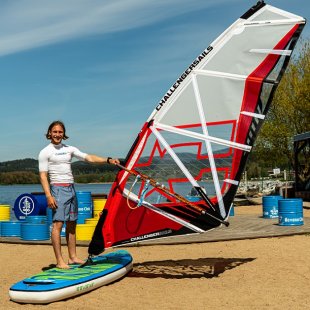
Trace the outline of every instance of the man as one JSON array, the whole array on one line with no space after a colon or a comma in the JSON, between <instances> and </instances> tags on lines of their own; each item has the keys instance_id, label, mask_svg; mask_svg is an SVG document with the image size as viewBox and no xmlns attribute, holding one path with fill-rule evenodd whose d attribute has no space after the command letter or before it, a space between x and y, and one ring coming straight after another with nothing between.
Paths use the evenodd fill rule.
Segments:
<instances>
[{"instance_id":1,"label":"man","mask_svg":"<svg viewBox=\"0 0 310 310\"><path fill-rule=\"evenodd\" d=\"M63 144L62 141L69 138L66 134L65 125L60 121L54 121L47 129L46 138L52 142L42 150L39 155L39 168L41 184L47 199L48 207L53 210L53 225L51 234L51 238L58 268L69 269L69 264L80 264L85 262L78 258L76 252L76 225L78 209L74 186L74 181L71 168L72 157L92 163L104 164L103 163L115 164L119 163L119 159L113 159L109 157L105 158L100 156L87 154L82 152L75 147ZM64 222L66 222L66 239L68 247L68 252L69 256L68 263L64 261L61 250L61 232Z\"/></svg>"}]
</instances>

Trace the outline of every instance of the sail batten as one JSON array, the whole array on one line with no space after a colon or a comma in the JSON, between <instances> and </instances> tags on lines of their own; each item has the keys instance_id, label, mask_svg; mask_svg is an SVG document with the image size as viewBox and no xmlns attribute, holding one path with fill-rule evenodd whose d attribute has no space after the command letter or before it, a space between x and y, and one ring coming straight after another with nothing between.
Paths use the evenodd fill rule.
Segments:
<instances>
[{"instance_id":1,"label":"sail batten","mask_svg":"<svg viewBox=\"0 0 310 310\"><path fill-rule=\"evenodd\" d=\"M214 77L221 78L236 80L245 81L249 81L255 83L261 84L262 83L262 79L261 77L249 76L239 74L235 74L226 72L215 71L207 70L195 70L192 72L198 75ZM277 82L279 81L269 79L265 78L267 79L264 79L264 83L275 84L279 83ZM274 53L272 52L268 54L281 55L283 55L280 53ZM285 53L282 54L285 56L290 56ZM263 54L265 53L260 53Z\"/></svg>"},{"instance_id":2,"label":"sail batten","mask_svg":"<svg viewBox=\"0 0 310 310\"><path fill-rule=\"evenodd\" d=\"M227 140L219 138L204 134L202 134L192 131L187 130L180 128L174 127L167 125L155 122L154 125L157 129L161 129L170 132L185 136L192 137L192 138L204 141L209 141L217 144L234 148L249 152L251 151L252 147L248 145L234 142L230 141L232 140ZM260 117L254 113L250 113L250 116L254 116L259 118L263 118L261 117ZM243 114L248 113L250 112L241 112Z\"/></svg>"},{"instance_id":3,"label":"sail batten","mask_svg":"<svg viewBox=\"0 0 310 310\"><path fill-rule=\"evenodd\" d=\"M256 118L263 119L265 118L265 115L251 112L245 111L241 111L241 114Z\"/></svg>"},{"instance_id":4,"label":"sail batten","mask_svg":"<svg viewBox=\"0 0 310 310\"><path fill-rule=\"evenodd\" d=\"M225 179L224 182L229 183L235 185L239 185L239 181L229 179Z\"/></svg>"},{"instance_id":5,"label":"sail batten","mask_svg":"<svg viewBox=\"0 0 310 310\"><path fill-rule=\"evenodd\" d=\"M245 75L236 74L225 72L214 71L208 70L194 70L194 73L201 75L205 75L208 76L226 78L240 80L246 80L248 77Z\"/></svg>"},{"instance_id":6,"label":"sail batten","mask_svg":"<svg viewBox=\"0 0 310 310\"><path fill-rule=\"evenodd\" d=\"M246 22L242 25L245 27L252 27L265 26L269 26L286 25L305 24L305 21L301 21L300 19L291 19L289 20L271 20L273 21L268 20L256 21L250 22Z\"/></svg>"},{"instance_id":7,"label":"sail batten","mask_svg":"<svg viewBox=\"0 0 310 310\"><path fill-rule=\"evenodd\" d=\"M222 217L222 218L226 218L226 214L224 206L222 194L217 172L217 169L213 155L212 147L210 141L206 138L205 143L209 159L210 166L216 194L219 205L219 210ZM202 100L200 95L198 83L195 75L193 75L192 79L194 92L197 106L198 108L198 112L201 123L203 134L207 137L209 136L208 129L206 124L206 120L204 112Z\"/></svg>"},{"instance_id":8,"label":"sail batten","mask_svg":"<svg viewBox=\"0 0 310 310\"><path fill-rule=\"evenodd\" d=\"M290 56L292 54L292 50L282 50L276 49L252 49L248 52L255 53L270 54L279 55Z\"/></svg>"},{"instance_id":9,"label":"sail batten","mask_svg":"<svg viewBox=\"0 0 310 310\"><path fill-rule=\"evenodd\" d=\"M291 13L278 9L259 1L228 28L193 60L185 69L161 98L144 124L122 165L125 169L120 170L113 185L105 206L106 216L102 231L106 247L121 245L135 241L206 232L223 224L227 225L227 219L250 152L270 106L273 95L284 73L297 41L305 24L305 19ZM145 176L139 182L133 178L138 174ZM145 186L148 180L152 180L152 189Z\"/></svg>"}]
</instances>

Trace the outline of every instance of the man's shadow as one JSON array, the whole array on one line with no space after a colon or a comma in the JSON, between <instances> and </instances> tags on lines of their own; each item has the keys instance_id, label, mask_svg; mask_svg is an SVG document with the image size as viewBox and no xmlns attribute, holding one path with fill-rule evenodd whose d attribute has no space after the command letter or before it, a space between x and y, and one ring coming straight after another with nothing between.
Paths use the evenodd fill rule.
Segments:
<instances>
[{"instance_id":1,"label":"man's shadow","mask_svg":"<svg viewBox=\"0 0 310 310\"><path fill-rule=\"evenodd\" d=\"M168 260L160 261L152 261L140 263L135 263L133 267L133 271L126 276L132 277L155 278L177 279L192 278L211 278L216 277L226 271L237 267L245 263L251 262L256 258L201 258L197 259Z\"/></svg>"}]
</instances>

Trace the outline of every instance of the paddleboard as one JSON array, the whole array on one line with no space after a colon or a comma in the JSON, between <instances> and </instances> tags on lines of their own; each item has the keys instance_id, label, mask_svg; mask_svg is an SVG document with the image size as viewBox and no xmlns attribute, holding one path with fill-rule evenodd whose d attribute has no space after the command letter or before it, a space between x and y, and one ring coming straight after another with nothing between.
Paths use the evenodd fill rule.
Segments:
<instances>
[{"instance_id":1,"label":"paddleboard","mask_svg":"<svg viewBox=\"0 0 310 310\"><path fill-rule=\"evenodd\" d=\"M10 299L15 302L24 303L45 304L65 299L85 293L115 281L125 276L128 272L132 270L132 256L124 249L98 256L93 258L93 264L80 268L80 265L71 265L69 269L64 269L54 268L47 270L18 282L11 287L9 291Z\"/></svg>"}]
</instances>

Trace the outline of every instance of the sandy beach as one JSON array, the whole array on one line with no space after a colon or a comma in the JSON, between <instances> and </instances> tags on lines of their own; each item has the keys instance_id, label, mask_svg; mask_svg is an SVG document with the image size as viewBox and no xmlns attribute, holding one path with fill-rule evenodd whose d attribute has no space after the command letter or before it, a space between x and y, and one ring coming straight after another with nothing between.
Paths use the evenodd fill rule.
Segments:
<instances>
[{"instance_id":1,"label":"sandy beach","mask_svg":"<svg viewBox=\"0 0 310 310\"><path fill-rule=\"evenodd\" d=\"M219 242L213 242L173 245L165 245L130 247L124 247L132 254L134 261L133 271L121 280L88 293L68 300L56 302L43 307L47 309L119 309L123 307L127 309L282 309L310 309L310 235L304 235ZM29 245L0 243L1 259L1 309L38 309L41 305L23 305L15 303L9 300L8 291L11 285L26 277L39 272L44 268L55 262L51 245ZM234 214L260 214L262 207L237 207ZM81 258L87 257L87 247L78 247L78 253ZM304 217L310 217L310 210L304 210Z\"/></svg>"}]
</instances>

